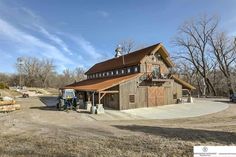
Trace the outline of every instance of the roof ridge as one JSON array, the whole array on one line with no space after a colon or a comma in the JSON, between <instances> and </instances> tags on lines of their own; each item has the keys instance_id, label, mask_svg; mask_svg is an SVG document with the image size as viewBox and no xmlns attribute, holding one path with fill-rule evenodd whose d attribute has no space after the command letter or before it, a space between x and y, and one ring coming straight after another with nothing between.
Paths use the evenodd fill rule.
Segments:
<instances>
[{"instance_id":1,"label":"roof ridge","mask_svg":"<svg viewBox=\"0 0 236 157\"><path fill-rule=\"evenodd\" d=\"M156 43L158 44L151 45L147 47L137 50L127 54L121 56L116 58L112 58L95 64L89 69L88 68L87 72L84 74L93 73L98 70L94 70L96 69L105 69L104 71L108 70L109 69L107 64L113 64L108 66L112 66L117 66L117 67L122 64L122 68L124 66L131 66L135 64L139 64L137 63L141 61L141 60L147 53L151 53L155 48L161 44L162 43ZM125 60L125 64L123 63ZM124 60L121 59L124 58ZM104 66L106 65L107 67Z\"/></svg>"},{"instance_id":2,"label":"roof ridge","mask_svg":"<svg viewBox=\"0 0 236 157\"><path fill-rule=\"evenodd\" d=\"M162 42L155 44L154 44L147 47L136 50L121 56L120 57L108 59L95 64L94 65L101 63L106 62L110 60L114 60L119 58L123 56L125 57L126 56L130 54L132 54L143 50L146 49L156 46L160 45L161 43Z\"/></svg>"}]
</instances>

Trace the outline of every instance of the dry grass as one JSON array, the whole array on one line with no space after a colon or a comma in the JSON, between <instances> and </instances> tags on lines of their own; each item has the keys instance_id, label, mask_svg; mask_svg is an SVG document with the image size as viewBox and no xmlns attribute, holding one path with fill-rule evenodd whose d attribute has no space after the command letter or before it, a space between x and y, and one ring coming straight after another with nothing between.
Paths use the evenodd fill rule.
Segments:
<instances>
[{"instance_id":1,"label":"dry grass","mask_svg":"<svg viewBox=\"0 0 236 157\"><path fill-rule=\"evenodd\" d=\"M129 136L117 137L111 136L103 137L93 136L89 137L79 136L75 136L68 134L57 134L57 136L52 137L47 135L41 136L18 135L10 136L0 136L0 140L5 142L0 143L0 154L7 156L32 156L30 155L39 156L103 156L130 156L134 157L145 156L173 156L174 153L177 156L192 156L192 147L191 143L175 140L172 141L165 138L150 135L140 136Z\"/></svg>"},{"instance_id":2,"label":"dry grass","mask_svg":"<svg viewBox=\"0 0 236 157\"><path fill-rule=\"evenodd\" d=\"M1 96L5 96L14 97L19 96L22 94L14 90L6 89L0 89L0 94Z\"/></svg>"},{"instance_id":3,"label":"dry grass","mask_svg":"<svg viewBox=\"0 0 236 157\"><path fill-rule=\"evenodd\" d=\"M23 109L19 111L7 114L0 114L0 156L10 157L11 156L100 156L105 156L109 157L114 156L127 156L135 157L148 156L152 157L156 156L167 157L192 156L192 150L194 145L236 145L236 105L232 104L227 110L217 113L200 117L184 119L164 120L151 120L129 121L114 121L102 122L89 119L89 115L72 112L66 113L50 109L40 109L44 107L40 100L36 98L30 98L28 99L20 99Z\"/></svg>"}]
</instances>

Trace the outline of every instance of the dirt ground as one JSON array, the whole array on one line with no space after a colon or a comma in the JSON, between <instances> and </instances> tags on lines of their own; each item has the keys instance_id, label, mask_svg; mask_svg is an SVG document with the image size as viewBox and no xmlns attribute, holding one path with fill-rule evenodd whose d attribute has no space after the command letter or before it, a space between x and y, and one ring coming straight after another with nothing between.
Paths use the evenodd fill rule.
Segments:
<instances>
[{"instance_id":1,"label":"dirt ground","mask_svg":"<svg viewBox=\"0 0 236 157\"><path fill-rule=\"evenodd\" d=\"M0 156L8 157L9 156L110 156L131 156L135 157L144 156L158 156L163 157L178 156L192 156L193 148L194 145L236 145L236 104L230 104L229 108L223 111L209 115L192 118L165 120L157 120L101 121L96 121L89 113L78 113L74 111L65 112L63 111L57 111L53 103L56 98L46 97L33 97L25 99L18 98L17 102L22 105L22 110L9 113L0 113Z\"/></svg>"}]
</instances>

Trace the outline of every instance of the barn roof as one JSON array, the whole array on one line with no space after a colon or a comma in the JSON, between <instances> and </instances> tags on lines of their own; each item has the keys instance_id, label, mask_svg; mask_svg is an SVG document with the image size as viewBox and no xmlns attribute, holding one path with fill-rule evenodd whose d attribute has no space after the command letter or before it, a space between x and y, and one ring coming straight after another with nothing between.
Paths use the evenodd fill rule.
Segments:
<instances>
[{"instance_id":1,"label":"barn roof","mask_svg":"<svg viewBox=\"0 0 236 157\"><path fill-rule=\"evenodd\" d=\"M117 57L119 58L114 58L107 60L103 62L98 63L91 67L85 74L90 74L94 73L107 71L115 69L117 69L130 66L138 65L145 56L157 51L160 50L160 54L161 54L168 67L173 67L174 65L170 59L168 53L164 47L161 43L159 43L136 51L130 53L123 56ZM123 57L124 59L124 64L123 61Z\"/></svg>"},{"instance_id":2,"label":"barn roof","mask_svg":"<svg viewBox=\"0 0 236 157\"><path fill-rule=\"evenodd\" d=\"M133 74L129 75L116 77L103 78L95 79L89 79L85 80L75 83L65 86L64 89L73 89L81 91L101 91L110 88L126 81L128 81L141 75L139 74Z\"/></svg>"},{"instance_id":3,"label":"barn roof","mask_svg":"<svg viewBox=\"0 0 236 157\"><path fill-rule=\"evenodd\" d=\"M195 87L183 80L174 75L173 75L170 77L174 79L174 81L175 81L183 86L183 89L187 89L192 90L197 89Z\"/></svg>"}]
</instances>

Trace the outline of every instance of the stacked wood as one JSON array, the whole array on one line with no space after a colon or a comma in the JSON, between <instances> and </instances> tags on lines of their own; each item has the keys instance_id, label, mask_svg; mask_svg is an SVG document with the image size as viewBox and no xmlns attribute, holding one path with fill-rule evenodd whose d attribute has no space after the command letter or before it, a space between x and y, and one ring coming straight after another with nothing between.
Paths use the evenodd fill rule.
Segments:
<instances>
[{"instance_id":1,"label":"stacked wood","mask_svg":"<svg viewBox=\"0 0 236 157\"><path fill-rule=\"evenodd\" d=\"M0 101L0 112L8 112L18 110L20 109L20 105L18 104L14 104L16 103L13 99L12 101L8 100L10 101Z\"/></svg>"},{"instance_id":2,"label":"stacked wood","mask_svg":"<svg viewBox=\"0 0 236 157\"><path fill-rule=\"evenodd\" d=\"M8 101L0 101L0 106L7 105L12 105L16 103L14 100L10 100Z\"/></svg>"}]
</instances>

